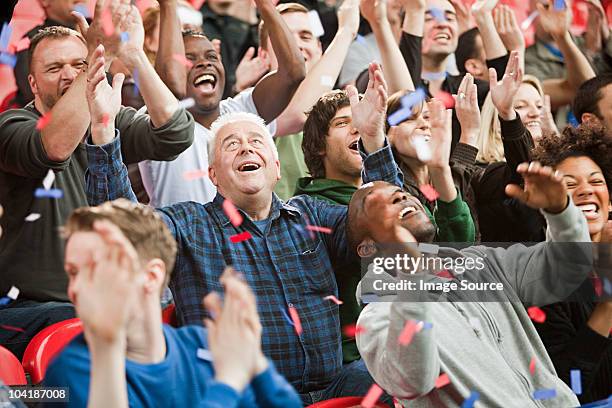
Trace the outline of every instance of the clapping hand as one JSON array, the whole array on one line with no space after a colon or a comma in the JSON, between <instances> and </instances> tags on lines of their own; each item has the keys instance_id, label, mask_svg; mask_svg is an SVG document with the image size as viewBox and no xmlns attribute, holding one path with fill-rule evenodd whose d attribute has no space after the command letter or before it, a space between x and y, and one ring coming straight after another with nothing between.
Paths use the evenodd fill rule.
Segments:
<instances>
[{"instance_id":1,"label":"clapping hand","mask_svg":"<svg viewBox=\"0 0 612 408\"><path fill-rule=\"evenodd\" d=\"M514 108L514 99L522 83L523 73L520 62L520 57L518 51L512 51L505 73L502 80L498 82L496 70L490 67L489 72L490 92L493 104L496 107L501 118L505 120L513 120L517 117Z\"/></svg>"},{"instance_id":2,"label":"clapping hand","mask_svg":"<svg viewBox=\"0 0 612 408\"><path fill-rule=\"evenodd\" d=\"M459 87L458 93L455 97L455 109L457 117L461 127L461 142L471 145L475 145L480 131L481 119L480 109L478 103L477 87L471 74L467 73L464 77Z\"/></svg>"},{"instance_id":3,"label":"clapping hand","mask_svg":"<svg viewBox=\"0 0 612 408\"><path fill-rule=\"evenodd\" d=\"M524 178L524 188L514 184L507 185L505 190L507 195L517 199L530 207L537 209L542 209L550 213L557 214L563 211L567 207L569 198L568 197L567 190L560 173L547 166L543 166L538 162L532 162L530 163L523 163L518 166L517 171Z\"/></svg>"}]
</instances>

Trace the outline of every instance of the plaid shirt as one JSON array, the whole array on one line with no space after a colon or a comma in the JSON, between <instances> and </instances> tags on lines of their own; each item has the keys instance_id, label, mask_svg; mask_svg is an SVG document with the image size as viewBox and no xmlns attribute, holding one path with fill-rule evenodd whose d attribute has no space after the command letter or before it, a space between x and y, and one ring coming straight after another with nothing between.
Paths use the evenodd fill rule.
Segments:
<instances>
[{"instance_id":1,"label":"plaid shirt","mask_svg":"<svg viewBox=\"0 0 612 408\"><path fill-rule=\"evenodd\" d=\"M323 298L328 295L337 295L337 286L332 268L345 264L355 255L349 253L345 231L347 207L334 205L304 195L295 197L284 204L274 193L267 225L263 233L242 210L244 221L238 228L234 227L222 209L223 197L218 194L213 201L204 205L193 202L180 203L158 210L178 242L177 262L170 283L181 324L201 324L206 312L202 305L202 298L212 291L224 291L218 280L226 265L231 265L242 273L255 294L262 327L262 349L291 384L301 393L324 389L339 371L342 363L340 328L338 306ZM90 205L97 205L108 200L124 197L135 201L126 170L120 156L120 140L118 136L112 143L101 146L88 145L89 167L87 177L87 192ZM364 158L364 181L385 180L401 186L402 176L394 162L389 145L385 142L385 148L367 156L360 142L360 149ZM303 332L297 335L287 311L293 305L299 314ZM305 229L306 223L332 228L332 234L310 233ZM244 231L250 232L253 238L239 243L230 243L230 236Z\"/></svg>"}]
</instances>

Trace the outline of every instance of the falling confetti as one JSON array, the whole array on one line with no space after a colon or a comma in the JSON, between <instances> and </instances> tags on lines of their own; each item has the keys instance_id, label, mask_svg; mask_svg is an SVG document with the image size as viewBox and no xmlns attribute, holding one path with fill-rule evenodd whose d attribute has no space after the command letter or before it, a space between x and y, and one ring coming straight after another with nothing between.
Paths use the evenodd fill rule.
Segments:
<instances>
[{"instance_id":1,"label":"falling confetti","mask_svg":"<svg viewBox=\"0 0 612 408\"><path fill-rule=\"evenodd\" d=\"M8 325L0 324L0 328L7 330L21 332L25 332L25 330L21 328L13 326Z\"/></svg>"},{"instance_id":2,"label":"falling confetti","mask_svg":"<svg viewBox=\"0 0 612 408\"><path fill-rule=\"evenodd\" d=\"M565 0L554 0L554 1L553 5L554 9L558 11L565 10L566 7Z\"/></svg>"},{"instance_id":3,"label":"falling confetti","mask_svg":"<svg viewBox=\"0 0 612 408\"><path fill-rule=\"evenodd\" d=\"M120 41L124 43L128 42L130 38L129 33L127 32L121 32L120 37Z\"/></svg>"},{"instance_id":4,"label":"falling confetti","mask_svg":"<svg viewBox=\"0 0 612 408\"><path fill-rule=\"evenodd\" d=\"M81 3L74 6L73 10L79 13L85 17L86 18L90 18L91 16L89 9L86 4Z\"/></svg>"},{"instance_id":5,"label":"falling confetti","mask_svg":"<svg viewBox=\"0 0 612 408\"><path fill-rule=\"evenodd\" d=\"M435 383L435 388L441 388L449 384L450 382L450 380L447 374L446 373L442 373L437 379Z\"/></svg>"},{"instance_id":6,"label":"falling confetti","mask_svg":"<svg viewBox=\"0 0 612 408\"><path fill-rule=\"evenodd\" d=\"M178 102L178 104L180 108L188 109L194 106L195 106L195 100L192 98L187 98L182 100Z\"/></svg>"},{"instance_id":7,"label":"falling confetti","mask_svg":"<svg viewBox=\"0 0 612 408\"><path fill-rule=\"evenodd\" d=\"M533 392L533 398L537 400L542 400L551 399L555 397L556 395L556 390L554 389L540 389Z\"/></svg>"},{"instance_id":8,"label":"falling confetti","mask_svg":"<svg viewBox=\"0 0 612 408\"><path fill-rule=\"evenodd\" d=\"M426 184L419 187L419 189L428 201L432 202L436 201L439 197L439 193L436 191L434 187L429 184Z\"/></svg>"},{"instance_id":9,"label":"falling confetti","mask_svg":"<svg viewBox=\"0 0 612 408\"><path fill-rule=\"evenodd\" d=\"M442 270L436 274L436 276L449 279L454 279L454 275L450 272L447 270Z\"/></svg>"},{"instance_id":10,"label":"falling confetti","mask_svg":"<svg viewBox=\"0 0 612 408\"><path fill-rule=\"evenodd\" d=\"M383 393L383 390L376 384L372 384L366 395L360 403L361 407L366 408L373 408Z\"/></svg>"},{"instance_id":11,"label":"falling confetti","mask_svg":"<svg viewBox=\"0 0 612 408\"><path fill-rule=\"evenodd\" d=\"M527 309L529 317L534 321L538 323L542 323L546 320L546 316L545 312L538 307L533 306L535 307L530 307Z\"/></svg>"},{"instance_id":12,"label":"falling confetti","mask_svg":"<svg viewBox=\"0 0 612 408\"><path fill-rule=\"evenodd\" d=\"M445 16L443 11L441 9L434 7L433 7L428 10L429 14L433 17L439 22L446 22L447 20Z\"/></svg>"},{"instance_id":13,"label":"falling confetti","mask_svg":"<svg viewBox=\"0 0 612 408\"><path fill-rule=\"evenodd\" d=\"M461 406L461 408L472 408L477 400L479 399L480 395L477 391L472 391L468 397L469 398L465 399Z\"/></svg>"},{"instance_id":14,"label":"falling confetti","mask_svg":"<svg viewBox=\"0 0 612 408\"><path fill-rule=\"evenodd\" d=\"M595 293L598 297L601 297L603 293L603 284L599 276L594 276L591 278Z\"/></svg>"},{"instance_id":15,"label":"falling confetti","mask_svg":"<svg viewBox=\"0 0 612 408\"><path fill-rule=\"evenodd\" d=\"M417 329L416 331L417 333L422 331L424 330L431 329L433 326L432 322L418 321L416 328Z\"/></svg>"},{"instance_id":16,"label":"falling confetti","mask_svg":"<svg viewBox=\"0 0 612 408\"><path fill-rule=\"evenodd\" d=\"M12 28L9 24L5 22L2 27L2 29L0 32L0 51L7 51L10 41L12 33Z\"/></svg>"},{"instance_id":17,"label":"falling confetti","mask_svg":"<svg viewBox=\"0 0 612 408\"><path fill-rule=\"evenodd\" d=\"M288 310L296 332L298 336L302 334L303 331L300 319L297 311L294 306L290 306Z\"/></svg>"},{"instance_id":18,"label":"falling confetti","mask_svg":"<svg viewBox=\"0 0 612 408\"><path fill-rule=\"evenodd\" d=\"M535 357L532 357L529 365L529 369L530 373L532 376L535 374L536 366L536 361Z\"/></svg>"},{"instance_id":19,"label":"falling confetti","mask_svg":"<svg viewBox=\"0 0 612 408\"><path fill-rule=\"evenodd\" d=\"M115 31L115 28L112 19L112 15L110 9L107 7L105 7L102 13L101 19L102 23L102 27L105 35L108 37L113 35Z\"/></svg>"},{"instance_id":20,"label":"falling confetti","mask_svg":"<svg viewBox=\"0 0 612 408\"><path fill-rule=\"evenodd\" d=\"M436 93L434 97L439 100L443 103L446 109L453 109L455 106L455 100L451 94L447 92L443 91L438 91L440 92Z\"/></svg>"},{"instance_id":21,"label":"falling confetti","mask_svg":"<svg viewBox=\"0 0 612 408\"><path fill-rule=\"evenodd\" d=\"M225 199L222 206L225 213L234 227L237 227L241 225L243 221L243 217L233 203L229 199Z\"/></svg>"},{"instance_id":22,"label":"falling confetti","mask_svg":"<svg viewBox=\"0 0 612 408\"><path fill-rule=\"evenodd\" d=\"M252 236L249 231L244 231L244 232L230 236L230 241L233 243L237 243L248 240L252 238Z\"/></svg>"},{"instance_id":23,"label":"falling confetti","mask_svg":"<svg viewBox=\"0 0 612 408\"><path fill-rule=\"evenodd\" d=\"M0 65L6 65L12 68L14 68L16 64L17 60L17 56L16 55L4 52L0 52Z\"/></svg>"},{"instance_id":24,"label":"falling confetti","mask_svg":"<svg viewBox=\"0 0 612 408\"><path fill-rule=\"evenodd\" d=\"M323 298L325 300L330 300L334 302L334 303L338 305L342 305L343 303L342 301L337 298L337 297L333 295L330 295Z\"/></svg>"},{"instance_id":25,"label":"falling confetti","mask_svg":"<svg viewBox=\"0 0 612 408\"><path fill-rule=\"evenodd\" d=\"M523 31L527 31L529 27L533 24L534 20L539 16L539 12L537 10L533 12L522 22L521 26L521 30Z\"/></svg>"},{"instance_id":26,"label":"falling confetti","mask_svg":"<svg viewBox=\"0 0 612 408\"><path fill-rule=\"evenodd\" d=\"M197 350L197 357L203 360L208 361L213 361L212 352L211 354L210 350L199 348Z\"/></svg>"},{"instance_id":27,"label":"falling confetti","mask_svg":"<svg viewBox=\"0 0 612 408\"><path fill-rule=\"evenodd\" d=\"M51 120L51 112L47 112L38 119L36 127L37 130L42 130L48 125Z\"/></svg>"},{"instance_id":28,"label":"falling confetti","mask_svg":"<svg viewBox=\"0 0 612 408\"><path fill-rule=\"evenodd\" d=\"M308 16L310 23L313 35L318 38L324 35L324 29L320 19L319 15L316 10L312 10L308 12Z\"/></svg>"},{"instance_id":29,"label":"falling confetti","mask_svg":"<svg viewBox=\"0 0 612 408\"><path fill-rule=\"evenodd\" d=\"M307 230L312 231L319 232L327 234L331 234L332 233L332 229L331 228L313 225L307 225L306 228Z\"/></svg>"},{"instance_id":30,"label":"falling confetti","mask_svg":"<svg viewBox=\"0 0 612 408\"><path fill-rule=\"evenodd\" d=\"M42 184L44 189L49 190L52 186L55 180L55 173L54 171L50 169L47 174L43 180Z\"/></svg>"},{"instance_id":31,"label":"falling confetti","mask_svg":"<svg viewBox=\"0 0 612 408\"><path fill-rule=\"evenodd\" d=\"M208 173L206 170L196 169L198 170L194 170L186 171L183 174L183 178L188 181L190 181L198 179L205 177L207 177Z\"/></svg>"},{"instance_id":32,"label":"falling confetti","mask_svg":"<svg viewBox=\"0 0 612 408\"><path fill-rule=\"evenodd\" d=\"M416 331L416 324L414 321L410 320L406 322L404 327L398 338L398 343L403 346L405 346L411 343L413 337Z\"/></svg>"},{"instance_id":33,"label":"falling confetti","mask_svg":"<svg viewBox=\"0 0 612 408\"><path fill-rule=\"evenodd\" d=\"M366 39L362 35L358 34L356 38L356 41L362 44L366 44L367 43Z\"/></svg>"},{"instance_id":34,"label":"falling confetti","mask_svg":"<svg viewBox=\"0 0 612 408\"><path fill-rule=\"evenodd\" d=\"M12 286L6 296L13 300L16 300L20 292L20 291L17 287L13 286Z\"/></svg>"},{"instance_id":35,"label":"falling confetti","mask_svg":"<svg viewBox=\"0 0 612 408\"><path fill-rule=\"evenodd\" d=\"M37 213L30 213L25 219L26 222L33 222L39 219L40 219L41 215Z\"/></svg>"},{"instance_id":36,"label":"falling confetti","mask_svg":"<svg viewBox=\"0 0 612 408\"><path fill-rule=\"evenodd\" d=\"M581 395L582 393L581 371L577 369L571 369L570 372L571 387L573 392L577 395Z\"/></svg>"},{"instance_id":37,"label":"falling confetti","mask_svg":"<svg viewBox=\"0 0 612 408\"><path fill-rule=\"evenodd\" d=\"M176 61L177 61L183 65L188 69L190 69L193 67L193 63L183 55L181 54L175 53L177 54L173 54L172 58Z\"/></svg>"},{"instance_id":38,"label":"falling confetti","mask_svg":"<svg viewBox=\"0 0 612 408\"><path fill-rule=\"evenodd\" d=\"M387 119L387 120L390 126L396 126L404 121L409 119L412 115L412 110L410 109L402 108L389 115Z\"/></svg>"},{"instance_id":39,"label":"falling confetti","mask_svg":"<svg viewBox=\"0 0 612 408\"><path fill-rule=\"evenodd\" d=\"M347 337L352 338L356 337L357 334L364 333L366 332L366 329L362 326L361 326L354 324L350 324L352 325L347 325L343 327L343 332Z\"/></svg>"},{"instance_id":40,"label":"falling confetti","mask_svg":"<svg viewBox=\"0 0 612 408\"><path fill-rule=\"evenodd\" d=\"M63 197L63 191L60 189L49 189L37 188L34 194L36 198L51 198L58 199Z\"/></svg>"}]
</instances>

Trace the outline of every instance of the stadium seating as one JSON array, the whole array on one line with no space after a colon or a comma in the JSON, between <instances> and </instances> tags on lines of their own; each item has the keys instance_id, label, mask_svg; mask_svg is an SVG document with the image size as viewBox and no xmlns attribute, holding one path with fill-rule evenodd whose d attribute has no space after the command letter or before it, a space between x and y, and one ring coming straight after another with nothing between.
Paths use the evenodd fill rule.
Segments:
<instances>
[{"instance_id":1,"label":"stadium seating","mask_svg":"<svg viewBox=\"0 0 612 408\"><path fill-rule=\"evenodd\" d=\"M17 358L7 349L1 346L0 347L0 381L7 385L26 385L27 382L23 367Z\"/></svg>"},{"instance_id":2,"label":"stadium seating","mask_svg":"<svg viewBox=\"0 0 612 408\"><path fill-rule=\"evenodd\" d=\"M52 358L66 346L74 337L82 332L82 324L79 318L74 318L59 322L54 324L40 331L30 342L25 350L22 362L24 370L29 374L31 383L36 384L40 383L43 379L47 368Z\"/></svg>"}]
</instances>

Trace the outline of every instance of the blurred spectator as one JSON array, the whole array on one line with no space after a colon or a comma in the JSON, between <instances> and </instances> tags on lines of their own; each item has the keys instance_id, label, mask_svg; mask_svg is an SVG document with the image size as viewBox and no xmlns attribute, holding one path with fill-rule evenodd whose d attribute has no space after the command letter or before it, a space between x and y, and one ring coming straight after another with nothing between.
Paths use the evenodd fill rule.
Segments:
<instances>
[{"instance_id":1,"label":"blurred spectator","mask_svg":"<svg viewBox=\"0 0 612 408\"><path fill-rule=\"evenodd\" d=\"M580 87L573 102L572 109L579 123L589 123L593 122L598 123L604 126L608 129L612 129L612 73L597 76L583 83Z\"/></svg>"}]
</instances>

